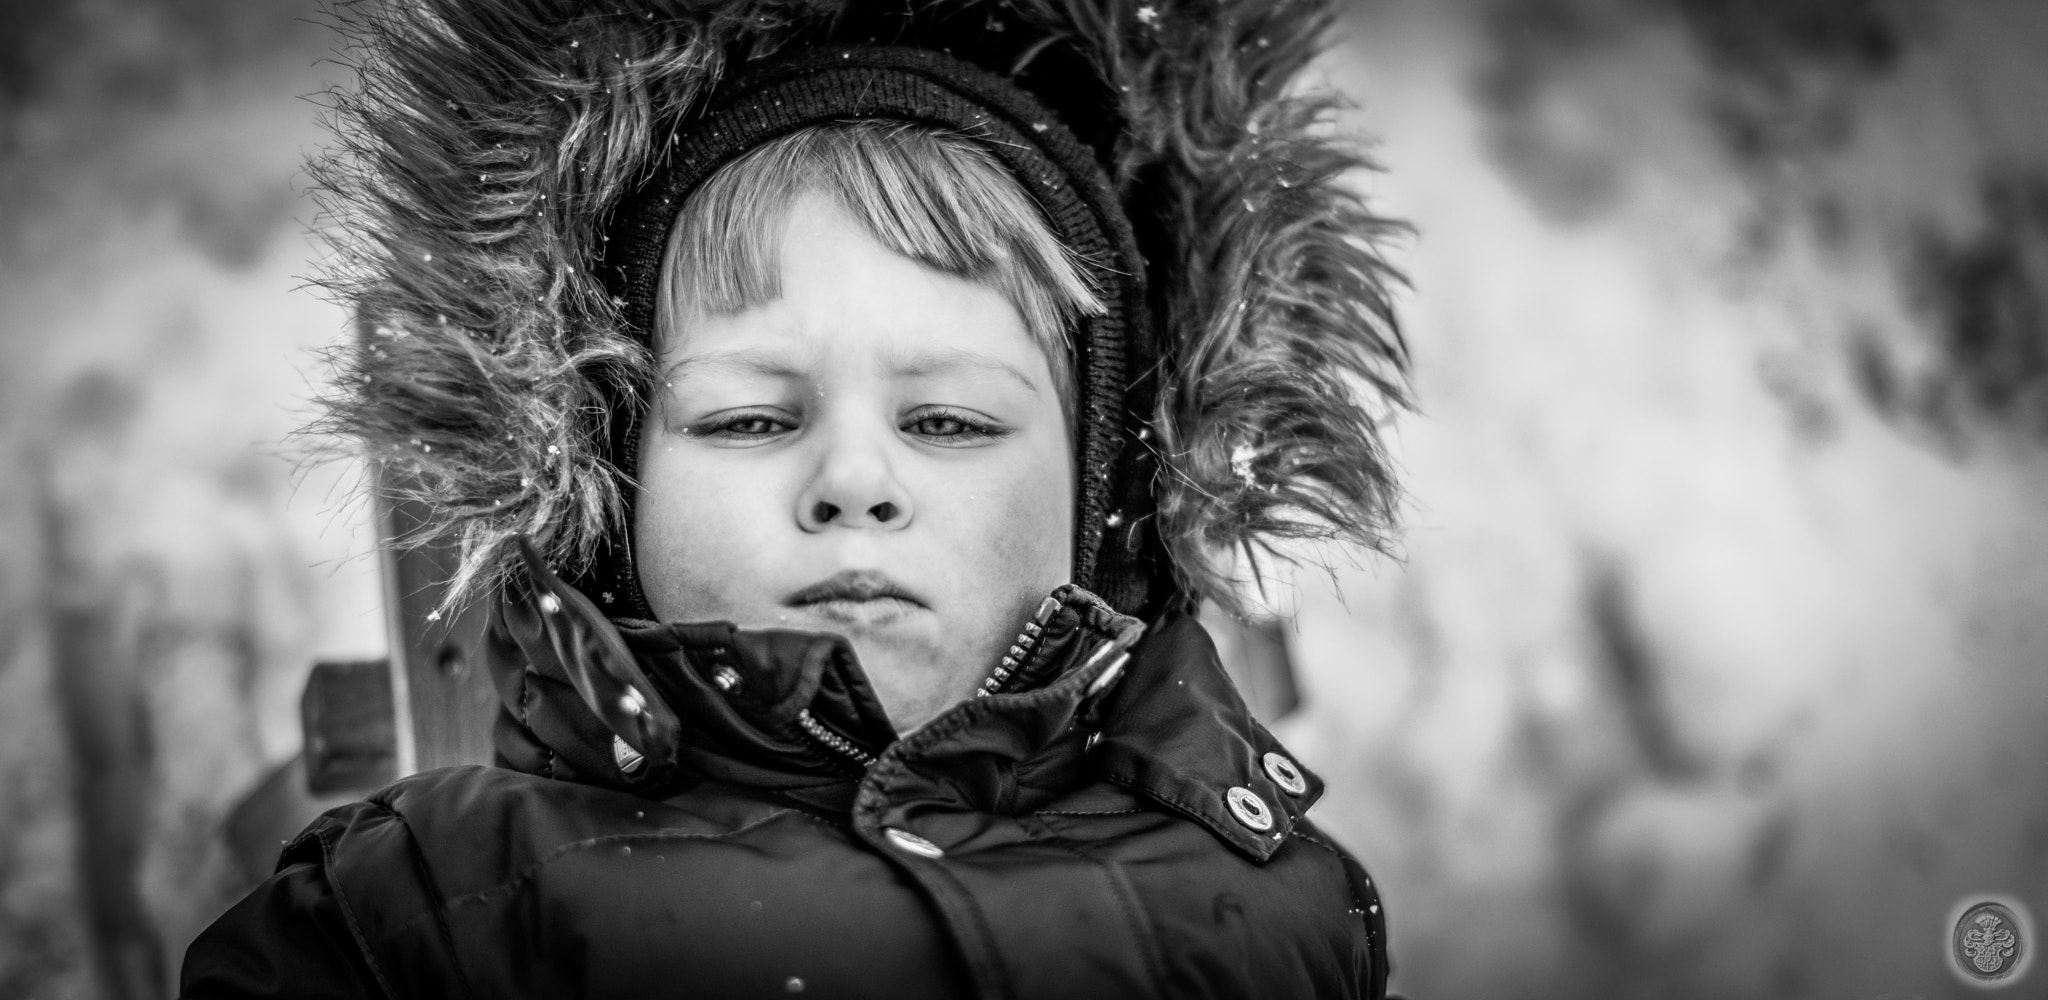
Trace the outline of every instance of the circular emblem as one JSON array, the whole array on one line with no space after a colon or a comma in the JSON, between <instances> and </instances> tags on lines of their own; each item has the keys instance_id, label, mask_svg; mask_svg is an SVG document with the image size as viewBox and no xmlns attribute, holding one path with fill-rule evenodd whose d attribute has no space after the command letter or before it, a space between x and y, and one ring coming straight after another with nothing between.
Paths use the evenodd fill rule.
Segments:
<instances>
[{"instance_id":1,"label":"circular emblem","mask_svg":"<svg viewBox=\"0 0 2048 1000\"><path fill-rule=\"evenodd\" d=\"M2029 959L2031 944L2029 929L2015 906L1994 900L1977 900L1964 905L1951 927L1949 952L1952 966L1965 981L1977 985L1999 984L2012 979Z\"/></svg>"}]
</instances>

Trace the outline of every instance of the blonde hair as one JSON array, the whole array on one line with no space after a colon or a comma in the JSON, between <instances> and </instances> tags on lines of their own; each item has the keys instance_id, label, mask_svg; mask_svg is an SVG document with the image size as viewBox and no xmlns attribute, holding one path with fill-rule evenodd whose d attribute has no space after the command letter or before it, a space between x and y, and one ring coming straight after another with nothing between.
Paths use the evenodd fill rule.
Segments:
<instances>
[{"instance_id":1,"label":"blonde hair","mask_svg":"<svg viewBox=\"0 0 2048 1000\"><path fill-rule=\"evenodd\" d=\"M941 272L985 284L1002 294L1018 311L1030 335L1046 353L1070 428L1075 420L1070 325L1104 310L1082 261L1055 236L1037 204L994 156L966 137L904 122L861 120L811 126L762 145L720 168L686 200L668 236L656 305L657 336L664 336L685 316L730 314L780 298L780 237L787 208L809 192L833 197L884 248Z\"/></svg>"}]
</instances>

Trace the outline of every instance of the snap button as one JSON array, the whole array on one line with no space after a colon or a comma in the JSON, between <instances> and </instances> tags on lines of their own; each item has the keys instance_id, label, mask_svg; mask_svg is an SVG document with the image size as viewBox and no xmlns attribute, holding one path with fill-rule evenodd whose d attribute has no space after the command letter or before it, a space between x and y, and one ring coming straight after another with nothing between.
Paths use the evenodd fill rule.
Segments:
<instances>
[{"instance_id":1,"label":"snap button","mask_svg":"<svg viewBox=\"0 0 2048 1000\"><path fill-rule=\"evenodd\" d=\"M621 772L628 775L634 774L644 766L644 756L629 745L620 737L615 735L612 747L615 762Z\"/></svg>"},{"instance_id":2,"label":"snap button","mask_svg":"<svg viewBox=\"0 0 2048 1000\"><path fill-rule=\"evenodd\" d=\"M1263 832L1273 829L1274 819L1272 811L1262 799L1249 789L1236 785L1226 792L1227 804L1238 821L1252 830Z\"/></svg>"},{"instance_id":3,"label":"snap button","mask_svg":"<svg viewBox=\"0 0 2048 1000\"><path fill-rule=\"evenodd\" d=\"M737 670L729 665L721 665L714 673L712 679L715 686L723 693L731 693L740 685L741 677Z\"/></svg>"},{"instance_id":4,"label":"snap button","mask_svg":"<svg viewBox=\"0 0 2048 1000\"><path fill-rule=\"evenodd\" d=\"M882 831L892 845L905 852L932 859L942 858L945 852L931 841L908 831L891 827Z\"/></svg>"},{"instance_id":5,"label":"snap button","mask_svg":"<svg viewBox=\"0 0 2048 1000\"><path fill-rule=\"evenodd\" d=\"M1300 796L1307 790L1307 782L1297 766L1287 757L1275 752L1269 752L1263 755L1263 766L1268 776L1284 791L1291 795Z\"/></svg>"}]
</instances>

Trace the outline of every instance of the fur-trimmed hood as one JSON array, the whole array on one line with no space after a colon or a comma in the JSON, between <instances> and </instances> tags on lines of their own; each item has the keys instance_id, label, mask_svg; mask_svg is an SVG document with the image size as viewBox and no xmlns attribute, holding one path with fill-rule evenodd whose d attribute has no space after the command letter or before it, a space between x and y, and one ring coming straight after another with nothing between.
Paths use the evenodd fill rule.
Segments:
<instances>
[{"instance_id":1,"label":"fur-trimmed hood","mask_svg":"<svg viewBox=\"0 0 2048 1000\"><path fill-rule=\"evenodd\" d=\"M322 283L357 311L360 340L337 350L337 376L320 429L363 441L381 490L422 503L429 517L409 542L457 541L462 556L449 605L496 590L517 570L510 543L523 534L572 575L625 535L631 471L616 467L610 437L618 409L643 406L654 362L599 273L612 212L653 174L721 79L740 64L815 39L872 4L848 0L393 0L338 8L360 78L332 96L337 145L312 165L336 239ZM1075 130L1092 148L1137 238L1160 360L1140 395L1155 540L1183 594L1234 603L1233 557L1288 537L1332 537L1383 548L1397 493L1375 421L1405 403L1405 352L1389 298L1397 278L1379 248L1401 226L1374 214L1350 185L1362 154L1326 127L1332 99L1290 89L1328 30L1336 3L1317 0L936 0L928 15L1009 33L1010 66L1061 53L1093 75L1081 92L1102 106ZM1064 113L1075 105L1071 92L1046 102Z\"/></svg>"}]
</instances>

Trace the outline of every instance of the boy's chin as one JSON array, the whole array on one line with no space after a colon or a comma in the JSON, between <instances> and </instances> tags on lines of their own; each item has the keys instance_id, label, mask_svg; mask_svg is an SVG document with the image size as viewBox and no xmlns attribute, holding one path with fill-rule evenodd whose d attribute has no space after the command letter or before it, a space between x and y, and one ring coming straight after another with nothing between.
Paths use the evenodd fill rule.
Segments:
<instances>
[{"instance_id":1,"label":"boy's chin","mask_svg":"<svg viewBox=\"0 0 2048 1000\"><path fill-rule=\"evenodd\" d=\"M943 618L939 612L908 600L888 598L863 601L830 601L783 608L777 615L779 627L843 635L851 644L862 671L900 731L907 731L971 695L1008 642L977 642L968 625Z\"/></svg>"}]
</instances>

